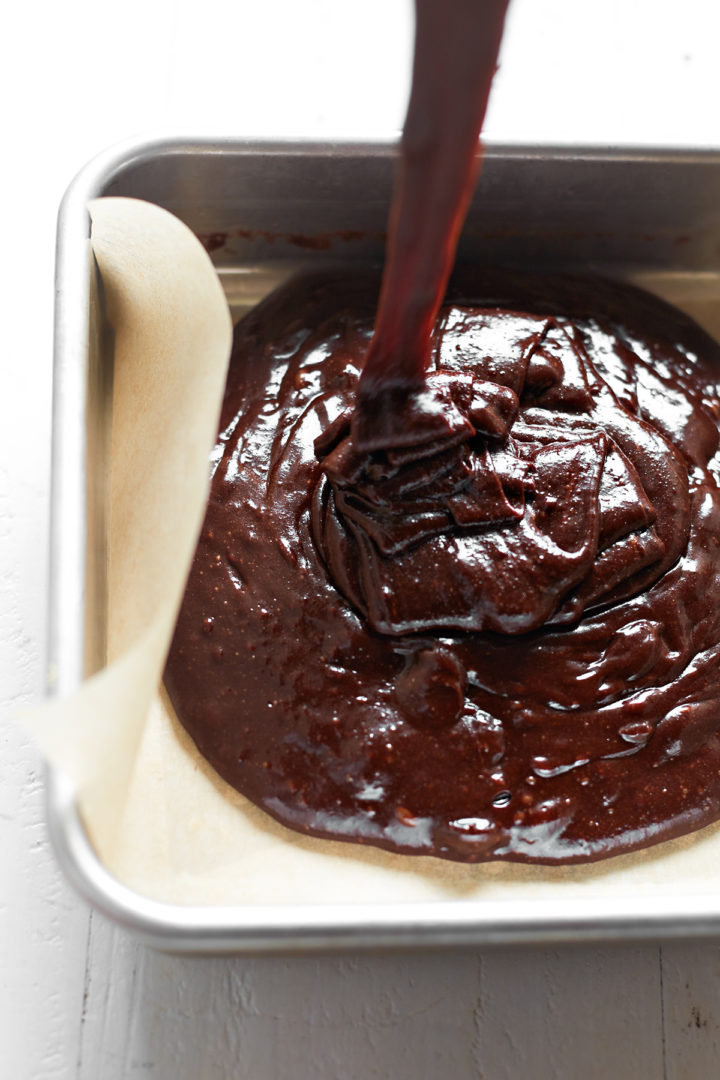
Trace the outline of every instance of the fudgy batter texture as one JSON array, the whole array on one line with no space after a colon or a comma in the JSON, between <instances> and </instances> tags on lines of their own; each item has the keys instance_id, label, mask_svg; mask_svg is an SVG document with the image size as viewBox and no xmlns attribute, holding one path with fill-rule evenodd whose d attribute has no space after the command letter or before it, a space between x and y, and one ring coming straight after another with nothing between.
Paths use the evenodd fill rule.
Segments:
<instances>
[{"instance_id":1,"label":"fudgy batter texture","mask_svg":"<svg viewBox=\"0 0 720 1080\"><path fill-rule=\"evenodd\" d=\"M433 332L426 384L396 399L404 445L369 450L352 425L355 393L376 315L377 283L364 275L293 282L261 304L237 328L207 514L167 665L166 683L181 722L220 775L279 821L305 833L465 861L575 862L598 859L689 832L720 817L720 507L718 438L720 350L692 321L646 293L607 282L473 272L458 274Z\"/></svg>"}]
</instances>

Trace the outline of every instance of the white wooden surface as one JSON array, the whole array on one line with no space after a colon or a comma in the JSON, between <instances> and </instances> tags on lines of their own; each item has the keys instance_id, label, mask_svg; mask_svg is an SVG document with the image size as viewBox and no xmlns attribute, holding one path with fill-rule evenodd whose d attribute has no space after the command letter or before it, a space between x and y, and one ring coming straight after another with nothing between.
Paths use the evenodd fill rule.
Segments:
<instances>
[{"instance_id":1,"label":"white wooden surface","mask_svg":"<svg viewBox=\"0 0 720 1080\"><path fill-rule=\"evenodd\" d=\"M409 0L235 0L128 0L117 6L90 0L39 1L4 12L0 80L3 114L0 409L0 693L5 707L0 724L0 1080L114 1080L149 1077L172 1080L365 1080L371 1078L529 1080L702 1080L720 1075L720 949L717 944L668 943L655 946L283 959L177 959L148 952L86 909L59 878L42 823L41 777L37 755L8 717L9 708L38 694L42 686L48 481L53 238L56 205L73 172L91 155L120 138L148 131L268 134L382 132L400 126L407 87L410 28ZM487 129L498 138L720 144L720 66L716 59L720 14L710 0L515 0Z\"/></svg>"}]
</instances>

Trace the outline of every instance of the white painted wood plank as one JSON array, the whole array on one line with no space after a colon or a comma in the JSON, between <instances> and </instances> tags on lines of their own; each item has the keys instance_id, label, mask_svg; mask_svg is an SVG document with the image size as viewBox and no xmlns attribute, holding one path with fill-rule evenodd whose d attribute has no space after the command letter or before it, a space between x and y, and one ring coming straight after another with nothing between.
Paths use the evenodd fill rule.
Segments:
<instances>
[{"instance_id":1,"label":"white painted wood plank","mask_svg":"<svg viewBox=\"0 0 720 1080\"><path fill-rule=\"evenodd\" d=\"M474 1012L477 995L477 961L473 955L443 954L397 956L233 959L171 957L143 949L95 919L91 947L91 979L78 1080L138 1078L148 1074L182 1080L269 1080L294 1077L318 1080L360 1080L406 1076L419 1080L433 1080L446 1075L458 1080L474 1080Z\"/></svg>"},{"instance_id":2,"label":"white painted wood plank","mask_svg":"<svg viewBox=\"0 0 720 1080\"><path fill-rule=\"evenodd\" d=\"M709 1080L720 1076L720 947L715 943L704 942L689 944L667 944L662 947L662 959L666 1068L664 1080Z\"/></svg>"},{"instance_id":3,"label":"white painted wood plank","mask_svg":"<svg viewBox=\"0 0 720 1080\"><path fill-rule=\"evenodd\" d=\"M88 916L85 907L74 897L60 875L48 846L45 830L41 775L37 762L24 747L18 747L15 731L2 726L2 751L0 755L0 1077L15 1080L71 1080L79 1048L79 1024L83 1001L84 963Z\"/></svg>"},{"instance_id":4,"label":"white painted wood plank","mask_svg":"<svg viewBox=\"0 0 720 1080\"><path fill-rule=\"evenodd\" d=\"M559 950L501 950L481 954L476 1046L477 1075L485 1080L622 1080L660 1080L663 1076L662 1011L658 946L571 948Z\"/></svg>"},{"instance_id":5,"label":"white painted wood plank","mask_svg":"<svg viewBox=\"0 0 720 1080\"><path fill-rule=\"evenodd\" d=\"M10 1080L65 1080L73 1075L79 1044L79 1019L82 1007L88 914L61 878L49 848L45 826L42 768L37 753L9 716L6 707L22 703L39 692L42 684L43 607L46 555L47 444L45 438L38 444L30 441L23 460L32 471L24 485L5 468L0 468L0 771L0 1077ZM21 413L32 430L31 404L42 422L49 395L43 388L42 375L49 367L49 357L28 365L23 377L39 384L36 396L14 400L9 386L0 407L0 463L19 453L9 412Z\"/></svg>"}]
</instances>

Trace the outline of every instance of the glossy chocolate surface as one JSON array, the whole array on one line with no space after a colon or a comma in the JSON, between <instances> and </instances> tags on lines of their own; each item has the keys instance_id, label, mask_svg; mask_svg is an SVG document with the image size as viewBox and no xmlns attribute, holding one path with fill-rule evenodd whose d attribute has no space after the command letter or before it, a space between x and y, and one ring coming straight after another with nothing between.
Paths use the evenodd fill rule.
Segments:
<instances>
[{"instance_id":1,"label":"glossy chocolate surface","mask_svg":"<svg viewBox=\"0 0 720 1080\"><path fill-rule=\"evenodd\" d=\"M393 402L404 445L359 448L351 429L357 386L373 327L378 283L364 276L295 282L267 300L238 326L207 514L168 663L166 681L179 717L205 756L228 781L287 826L317 835L375 844L392 850L472 861L496 858L544 862L592 860L690 831L720 817L720 628L719 349L691 321L645 293L606 282L474 272L459 273L431 336L427 380Z\"/></svg>"}]
</instances>

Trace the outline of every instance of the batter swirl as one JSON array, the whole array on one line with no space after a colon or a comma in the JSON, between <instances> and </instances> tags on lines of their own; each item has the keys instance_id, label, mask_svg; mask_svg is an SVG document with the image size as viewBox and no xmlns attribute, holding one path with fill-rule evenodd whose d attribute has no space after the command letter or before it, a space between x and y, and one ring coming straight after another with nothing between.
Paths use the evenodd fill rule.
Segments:
<instances>
[{"instance_id":1,"label":"batter swirl","mask_svg":"<svg viewBox=\"0 0 720 1080\"><path fill-rule=\"evenodd\" d=\"M688 476L679 453L663 435L624 407L594 364L577 329L557 319L503 311L455 308L445 315L427 388L402 396L403 429L416 437L412 444L362 455L355 450L348 411L316 443L331 490L320 490L316 537L335 583L377 632L391 634L446 629L516 634L577 619L586 608L617 601L656 581L675 561L686 543L689 525ZM715 449L714 427L708 450ZM425 421L419 431L415 415Z\"/></svg>"}]
</instances>

